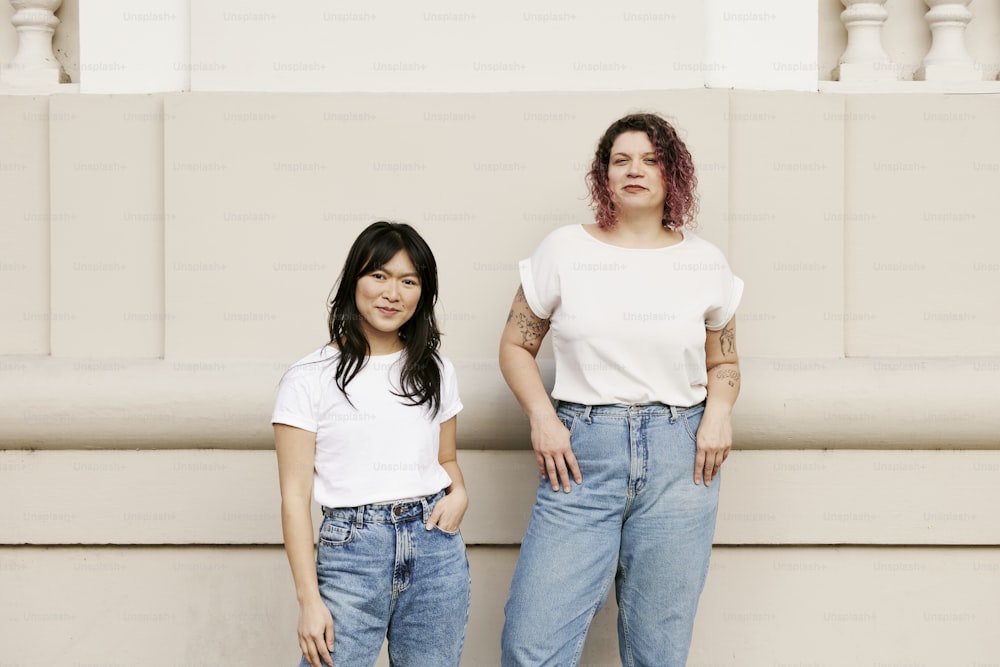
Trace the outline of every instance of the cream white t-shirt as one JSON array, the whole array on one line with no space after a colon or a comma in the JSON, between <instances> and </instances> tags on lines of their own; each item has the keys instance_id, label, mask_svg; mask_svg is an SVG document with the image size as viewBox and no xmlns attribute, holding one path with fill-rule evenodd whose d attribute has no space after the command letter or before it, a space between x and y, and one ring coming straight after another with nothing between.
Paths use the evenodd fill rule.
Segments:
<instances>
[{"instance_id":1,"label":"cream white t-shirt","mask_svg":"<svg viewBox=\"0 0 1000 667\"><path fill-rule=\"evenodd\" d=\"M717 247L686 230L680 243L661 249L630 249L607 244L590 235L580 224L557 228L542 241L532 256L519 262L520 276L527 303L536 316L549 320L556 371L552 398L589 405L657 402L686 408L705 399L707 379L705 351L706 330L721 330L733 316L742 296L743 282L732 273L724 255Z\"/></svg>"},{"instance_id":2,"label":"cream white t-shirt","mask_svg":"<svg viewBox=\"0 0 1000 667\"><path fill-rule=\"evenodd\" d=\"M454 416L462 409L454 367L449 360L442 358L441 407L437 415L431 415L426 406L415 407L389 392L398 390L404 352L369 357L366 365L346 387L353 406L335 384L335 371L339 350L325 345L291 366L281 381L271 422L285 424L316 433L314 496L318 503L327 507L350 507L432 494L451 485L451 478L438 462L440 424Z\"/></svg>"}]
</instances>

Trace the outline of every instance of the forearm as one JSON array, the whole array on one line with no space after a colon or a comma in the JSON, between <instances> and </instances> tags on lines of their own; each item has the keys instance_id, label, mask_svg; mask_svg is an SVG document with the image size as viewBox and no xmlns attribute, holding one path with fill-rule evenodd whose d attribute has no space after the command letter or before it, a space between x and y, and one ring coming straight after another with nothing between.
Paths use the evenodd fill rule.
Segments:
<instances>
[{"instance_id":1,"label":"forearm","mask_svg":"<svg viewBox=\"0 0 1000 667\"><path fill-rule=\"evenodd\" d=\"M718 413L726 415L730 415L740 392L741 376L738 362L719 364L708 370L707 394L706 403L706 412Z\"/></svg>"},{"instance_id":2,"label":"forearm","mask_svg":"<svg viewBox=\"0 0 1000 667\"><path fill-rule=\"evenodd\" d=\"M452 483L445 490L448 495L456 491L466 492L464 477L456 460L453 459L448 461L442 461L441 465L448 474Z\"/></svg>"},{"instance_id":3,"label":"forearm","mask_svg":"<svg viewBox=\"0 0 1000 667\"><path fill-rule=\"evenodd\" d=\"M552 403L545 389L537 363L531 352L515 344L503 342L500 349L499 362L502 375L527 416L533 420L541 418L554 417L555 413Z\"/></svg>"},{"instance_id":4,"label":"forearm","mask_svg":"<svg viewBox=\"0 0 1000 667\"><path fill-rule=\"evenodd\" d=\"M298 600L300 604L319 597L319 590L315 562L312 519L308 502L282 500L282 528L286 553L291 570Z\"/></svg>"}]
</instances>

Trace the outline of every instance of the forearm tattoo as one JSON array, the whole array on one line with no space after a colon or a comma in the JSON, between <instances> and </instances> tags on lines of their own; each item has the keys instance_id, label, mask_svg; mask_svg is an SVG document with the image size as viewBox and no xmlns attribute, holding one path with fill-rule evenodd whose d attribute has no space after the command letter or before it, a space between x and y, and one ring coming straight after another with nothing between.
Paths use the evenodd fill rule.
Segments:
<instances>
[{"instance_id":1,"label":"forearm tattoo","mask_svg":"<svg viewBox=\"0 0 1000 667\"><path fill-rule=\"evenodd\" d=\"M522 337L522 342L525 346L532 347L538 344L548 330L549 322L538 318L531 313L523 291L523 287L519 287L515 297L515 303L524 305L523 309L529 312L516 312L512 307L507 321L515 320Z\"/></svg>"},{"instance_id":2,"label":"forearm tattoo","mask_svg":"<svg viewBox=\"0 0 1000 667\"><path fill-rule=\"evenodd\" d=\"M730 323L725 326L720 335L720 345L723 356L736 353L735 338L735 332L732 323Z\"/></svg>"},{"instance_id":3,"label":"forearm tattoo","mask_svg":"<svg viewBox=\"0 0 1000 667\"><path fill-rule=\"evenodd\" d=\"M739 370L727 368L725 369L719 369L716 374L715 377L720 380L726 380L731 387L735 387L740 382L741 376Z\"/></svg>"}]
</instances>

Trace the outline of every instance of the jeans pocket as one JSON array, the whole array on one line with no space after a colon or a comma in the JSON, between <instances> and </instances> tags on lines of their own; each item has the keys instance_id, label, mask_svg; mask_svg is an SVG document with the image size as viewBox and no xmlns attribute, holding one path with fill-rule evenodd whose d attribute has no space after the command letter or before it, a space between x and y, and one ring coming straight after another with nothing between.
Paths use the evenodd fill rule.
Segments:
<instances>
[{"instance_id":1,"label":"jeans pocket","mask_svg":"<svg viewBox=\"0 0 1000 667\"><path fill-rule=\"evenodd\" d=\"M449 531L443 528L436 524L434 529L440 532L447 536L452 537L458 536L460 533L460 528L453 531Z\"/></svg>"},{"instance_id":2,"label":"jeans pocket","mask_svg":"<svg viewBox=\"0 0 1000 667\"><path fill-rule=\"evenodd\" d=\"M355 531L353 522L338 520L326 517L321 526L319 534L319 539L321 543L327 546L340 546L348 544L354 537Z\"/></svg>"},{"instance_id":3,"label":"jeans pocket","mask_svg":"<svg viewBox=\"0 0 1000 667\"><path fill-rule=\"evenodd\" d=\"M564 426L569 432L571 438L576 428L577 422L579 421L579 417L576 413L564 412L557 412L557 417Z\"/></svg>"},{"instance_id":4,"label":"jeans pocket","mask_svg":"<svg viewBox=\"0 0 1000 667\"><path fill-rule=\"evenodd\" d=\"M697 443L696 433L700 424L703 413L703 409L693 410L689 409L682 413L682 419L686 432L694 443Z\"/></svg>"}]
</instances>

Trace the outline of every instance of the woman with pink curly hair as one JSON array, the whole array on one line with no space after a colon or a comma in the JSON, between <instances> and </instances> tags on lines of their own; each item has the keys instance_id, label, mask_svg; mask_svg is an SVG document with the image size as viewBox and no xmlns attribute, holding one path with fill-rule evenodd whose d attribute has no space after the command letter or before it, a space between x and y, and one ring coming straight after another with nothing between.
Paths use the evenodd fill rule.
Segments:
<instances>
[{"instance_id":1,"label":"woman with pink curly hair","mask_svg":"<svg viewBox=\"0 0 1000 667\"><path fill-rule=\"evenodd\" d=\"M519 267L521 281L500 342L500 366L506 380L528 417L541 481L509 594L502 640L503 666L578 665L589 624L615 583L619 612L619 646L622 663L631 666L684 667L687 657L696 609L708 568L716 516L721 468L732 446L731 412L740 387L734 316L744 284L733 275L723 254L691 231L697 211L696 180L691 154L672 126L657 114L632 114L614 122L600 139L588 179L597 223L556 228ZM551 403L535 360L542 339L551 330L556 374Z\"/></svg>"}]
</instances>

